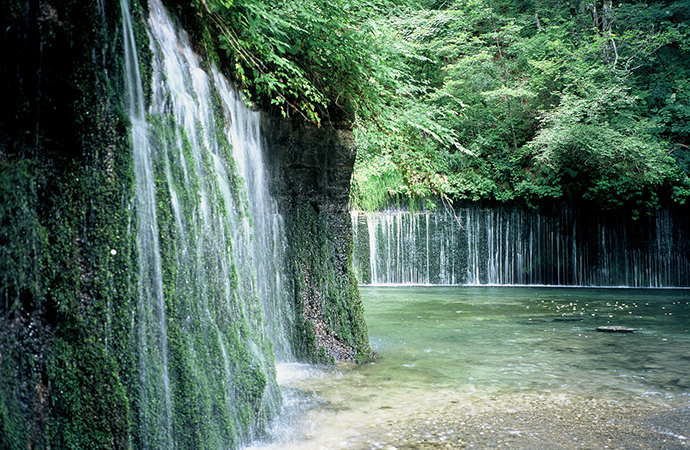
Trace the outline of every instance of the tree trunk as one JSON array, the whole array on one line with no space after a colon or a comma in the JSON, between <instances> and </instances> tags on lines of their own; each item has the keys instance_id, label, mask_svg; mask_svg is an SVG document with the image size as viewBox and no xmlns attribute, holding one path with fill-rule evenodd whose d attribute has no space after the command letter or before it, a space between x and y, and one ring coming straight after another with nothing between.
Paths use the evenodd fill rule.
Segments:
<instances>
[{"instance_id":1,"label":"tree trunk","mask_svg":"<svg viewBox=\"0 0 690 450\"><path fill-rule=\"evenodd\" d=\"M612 0L602 0L601 23L601 35L605 40L602 52L604 61L607 64L613 64L614 66L617 61L617 49L611 33L613 19Z\"/></svg>"},{"instance_id":2,"label":"tree trunk","mask_svg":"<svg viewBox=\"0 0 690 450\"><path fill-rule=\"evenodd\" d=\"M618 57L616 45L611 32L613 19L612 0L602 0L601 12L597 12L597 8L592 2L588 5L587 9L590 13L592 17L593 28L597 31L598 35L603 39L602 56L604 63L613 65L615 67Z\"/></svg>"}]
</instances>

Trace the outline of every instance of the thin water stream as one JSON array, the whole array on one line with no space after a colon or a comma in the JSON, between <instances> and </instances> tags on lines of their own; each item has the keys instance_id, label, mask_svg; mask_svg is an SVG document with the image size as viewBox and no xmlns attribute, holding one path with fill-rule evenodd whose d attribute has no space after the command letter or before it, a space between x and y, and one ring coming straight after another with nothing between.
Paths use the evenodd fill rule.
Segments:
<instances>
[{"instance_id":1,"label":"thin water stream","mask_svg":"<svg viewBox=\"0 0 690 450\"><path fill-rule=\"evenodd\" d=\"M684 211L667 209L651 212L635 221L624 212L609 212L563 204L534 209L513 205L491 205L468 201L430 211L414 212L394 209L367 213L352 211L354 251L354 268L360 283L370 285L420 284L425 285L535 285L568 286L690 287L690 242L685 234L690 215Z\"/></svg>"},{"instance_id":2,"label":"thin water stream","mask_svg":"<svg viewBox=\"0 0 690 450\"><path fill-rule=\"evenodd\" d=\"M121 0L132 152L135 163L136 198L132 202L136 212L133 228L138 248L139 281L137 307L131 326L138 331L138 384L132 386L132 446L136 448L215 448L220 449L237 448L263 432L263 422L279 410L280 397L275 379L275 348L282 361L291 358L283 336L289 323L282 318L291 316L286 306L281 263L284 244L281 219L264 177L258 112L247 110L244 100L213 64L206 64L193 50L188 35L178 27L160 0L150 0L146 25L151 53L151 102L145 109L143 81L139 68L133 21L127 0Z\"/></svg>"},{"instance_id":3,"label":"thin water stream","mask_svg":"<svg viewBox=\"0 0 690 450\"><path fill-rule=\"evenodd\" d=\"M414 449L439 448L576 448L690 448L690 289L663 290L520 287L365 287L361 288L372 344L380 357L374 364L320 368L301 365L279 366L279 379L294 415L274 428L278 441L266 446L280 449L380 448ZM615 325L637 328L634 333L609 333L596 331L597 327Z\"/></svg>"}]
</instances>

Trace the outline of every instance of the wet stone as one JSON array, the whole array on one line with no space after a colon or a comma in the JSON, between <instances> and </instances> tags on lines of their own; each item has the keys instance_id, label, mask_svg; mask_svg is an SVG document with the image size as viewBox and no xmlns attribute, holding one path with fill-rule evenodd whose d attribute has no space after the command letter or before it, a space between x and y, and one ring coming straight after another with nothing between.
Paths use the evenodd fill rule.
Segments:
<instances>
[{"instance_id":1,"label":"wet stone","mask_svg":"<svg viewBox=\"0 0 690 450\"><path fill-rule=\"evenodd\" d=\"M611 332L626 333L630 333L638 331L636 328L621 326L599 326L601 327L597 327L596 331L603 332Z\"/></svg>"}]
</instances>

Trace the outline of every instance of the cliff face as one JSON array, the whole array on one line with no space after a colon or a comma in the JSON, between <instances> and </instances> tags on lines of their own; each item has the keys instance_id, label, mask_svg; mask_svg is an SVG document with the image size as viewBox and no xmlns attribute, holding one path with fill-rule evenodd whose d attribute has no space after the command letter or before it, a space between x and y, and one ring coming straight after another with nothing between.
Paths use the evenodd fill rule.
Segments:
<instances>
[{"instance_id":1,"label":"cliff face","mask_svg":"<svg viewBox=\"0 0 690 450\"><path fill-rule=\"evenodd\" d=\"M140 356L142 334L139 296L140 260L138 256L135 175L125 92L122 11L118 2L13 0L0 3L0 26L3 31L0 58L0 448L139 448L152 441L146 430L160 428L163 418L145 412L146 388L143 383ZM288 235L286 274L298 316L293 323L292 344L300 360L365 360L370 352L355 280L351 271L350 222L347 207L349 180L355 154L348 129L317 128L297 120L265 119L274 194L278 197ZM193 352L187 351L190 319L183 308L199 302L174 287L180 276L171 266L162 268L170 355L171 431L179 448L213 448L214 438L205 419L218 411L210 403L237 408L241 417L235 423L228 419L219 429L237 431L237 437L227 437L230 448L260 432L268 417L256 404L262 401L271 370L259 371L244 346L232 344L220 349L208 344L209 334L197 333L200 348L211 348L214 363L228 359L227 367L211 367L219 375L225 369L235 371L227 392L236 394L230 403L224 392L194 383ZM180 248L168 192L171 188L159 168L156 182L162 261L175 261ZM153 67L146 30L147 4L131 1L132 19L144 80L150 80ZM248 334L237 315L223 312L219 334L236 343ZM222 300L225 289L209 289ZM144 94L151 99L150 83L144 83ZM163 137L161 123L151 129ZM204 300L210 302L210 294L200 287ZM199 195L190 191L190 202Z\"/></svg>"},{"instance_id":2,"label":"cliff face","mask_svg":"<svg viewBox=\"0 0 690 450\"><path fill-rule=\"evenodd\" d=\"M0 26L3 30L0 61L0 277L0 448L64 448L75 447L128 448L128 404L125 392L132 361L127 336L127 317L132 281L132 244L127 237L127 202L132 194L131 161L126 140L127 121L121 114L122 105L115 95L121 82L121 13L117 2L9 1L0 4Z\"/></svg>"},{"instance_id":3,"label":"cliff face","mask_svg":"<svg viewBox=\"0 0 690 450\"><path fill-rule=\"evenodd\" d=\"M356 280L352 268L352 227L348 208L350 181L356 154L353 135L346 123L329 124L320 127L297 118L288 119L265 116L262 124L271 181L271 191L278 201L280 211L284 218L288 243L286 266L294 294L292 299L297 316L294 328L295 355L299 358L315 361L364 361L372 356Z\"/></svg>"}]
</instances>

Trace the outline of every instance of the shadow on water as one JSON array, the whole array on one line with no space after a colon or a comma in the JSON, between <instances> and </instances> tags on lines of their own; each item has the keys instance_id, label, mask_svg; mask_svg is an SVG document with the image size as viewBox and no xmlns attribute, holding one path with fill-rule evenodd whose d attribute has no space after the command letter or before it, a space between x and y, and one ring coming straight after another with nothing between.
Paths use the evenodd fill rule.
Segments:
<instances>
[{"instance_id":1,"label":"shadow on water","mask_svg":"<svg viewBox=\"0 0 690 450\"><path fill-rule=\"evenodd\" d=\"M317 400L305 405L289 424L293 434L280 436L268 448L310 449L315 448L536 448L690 448L690 290L615 289L520 287L365 287L361 289L373 347L380 356L375 363L358 366L337 365L280 384ZM598 332L603 325L635 328L637 332Z\"/></svg>"}]
</instances>

